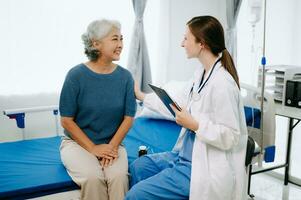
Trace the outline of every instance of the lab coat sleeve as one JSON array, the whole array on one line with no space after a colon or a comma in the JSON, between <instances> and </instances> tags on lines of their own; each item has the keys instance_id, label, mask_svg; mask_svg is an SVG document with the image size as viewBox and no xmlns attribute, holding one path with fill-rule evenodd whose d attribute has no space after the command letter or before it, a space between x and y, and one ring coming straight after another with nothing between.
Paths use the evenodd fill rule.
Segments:
<instances>
[{"instance_id":1,"label":"lab coat sleeve","mask_svg":"<svg viewBox=\"0 0 301 200\"><path fill-rule=\"evenodd\" d=\"M208 105L212 106L213 113L200 113L198 120L199 124L199 128L196 132L196 136L201 140L206 143L216 147L223 150L229 150L238 143L239 137L239 120L240 122L239 115L240 110L239 107L239 90L232 85L231 86L226 84L227 85L219 85L213 89L212 87L212 92L210 102Z\"/></svg>"}]
</instances>

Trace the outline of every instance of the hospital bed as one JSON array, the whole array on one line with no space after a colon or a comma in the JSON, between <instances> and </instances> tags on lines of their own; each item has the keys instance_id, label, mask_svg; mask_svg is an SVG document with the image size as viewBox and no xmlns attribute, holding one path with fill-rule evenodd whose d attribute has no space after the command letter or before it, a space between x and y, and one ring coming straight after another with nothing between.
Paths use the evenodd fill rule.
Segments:
<instances>
[{"instance_id":1,"label":"hospital bed","mask_svg":"<svg viewBox=\"0 0 301 200\"><path fill-rule=\"evenodd\" d=\"M23 136L24 140L11 142L0 143L0 199L23 199L37 197L60 192L78 189L78 187L72 180L62 164L60 157L59 149L61 138L58 134L53 137L34 139L28 139L28 135ZM129 132L123 142L127 150L129 164L138 157L138 149L140 145L146 145L149 153L154 153L171 150L177 139L180 129L178 125L171 121L139 117L135 119L134 125ZM42 107L26 109L7 110L3 113L11 118L16 120L17 126L21 129L23 134L25 134L25 116L32 112L53 112L56 119L58 111L54 105L49 107Z\"/></svg>"},{"instance_id":2,"label":"hospital bed","mask_svg":"<svg viewBox=\"0 0 301 200\"><path fill-rule=\"evenodd\" d=\"M17 125L25 135L25 117L27 113L34 112L52 112L56 120L56 125L57 135L53 137L37 139L29 139L25 136L22 137L26 140L19 141L0 143L0 199L21 199L42 196L48 194L77 189L78 187L69 176L61 162L59 151L59 147L61 138L58 134L58 119L57 121L58 109L55 105L51 107L43 107L28 109L7 110L3 112L9 117L16 120ZM155 119L150 116L141 116L136 118L132 127L123 142L127 150L129 164L138 157L138 147L142 145L148 146L148 153L154 153L171 150L176 141L181 128L173 121L162 119ZM256 131L260 131L260 111L257 104L257 89L243 85L248 94L244 97L246 118L249 134L253 137L249 137L246 161L246 166L252 171L251 164L259 161L258 157L267 162L273 162L275 151L270 151L269 147L273 148L275 137L273 131L270 131L270 136L265 138L263 146L259 146L255 148L255 141L260 144L260 137L256 137ZM252 134L255 134L254 138Z\"/></svg>"},{"instance_id":3,"label":"hospital bed","mask_svg":"<svg viewBox=\"0 0 301 200\"><path fill-rule=\"evenodd\" d=\"M267 171L264 169L262 169L263 162L269 163L274 162L276 149L275 142L275 104L274 99L272 95L268 93L264 93L263 125L263 129L261 129L261 113L260 106L262 98L260 89L243 83L241 83L241 92L243 97L244 105L244 110L245 112L249 138L248 139L248 144L247 151L246 162L248 177L248 186L247 190L250 197L253 199L254 195L250 194L251 178L252 175ZM252 172L252 168L255 164L261 170L253 171Z\"/></svg>"}]
</instances>

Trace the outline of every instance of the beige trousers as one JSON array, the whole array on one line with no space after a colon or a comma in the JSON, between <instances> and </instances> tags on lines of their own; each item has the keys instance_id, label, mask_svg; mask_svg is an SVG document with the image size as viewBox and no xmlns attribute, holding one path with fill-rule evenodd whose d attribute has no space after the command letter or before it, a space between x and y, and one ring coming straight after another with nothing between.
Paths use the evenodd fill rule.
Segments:
<instances>
[{"instance_id":1,"label":"beige trousers","mask_svg":"<svg viewBox=\"0 0 301 200\"><path fill-rule=\"evenodd\" d=\"M71 139L67 138L62 141L60 149L61 159L69 174L74 182L78 184L81 188L81 200L123 200L126 192L128 191L128 164L126 149L122 146L119 147L118 152L119 157L114 161L112 165L107 167L103 169L102 168L97 158L79 145Z\"/></svg>"}]
</instances>

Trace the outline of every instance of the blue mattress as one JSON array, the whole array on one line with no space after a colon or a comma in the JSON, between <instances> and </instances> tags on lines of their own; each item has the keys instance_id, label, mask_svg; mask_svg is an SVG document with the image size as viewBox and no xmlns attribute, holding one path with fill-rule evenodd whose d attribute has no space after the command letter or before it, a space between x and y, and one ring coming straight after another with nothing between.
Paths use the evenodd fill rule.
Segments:
<instances>
[{"instance_id":1,"label":"blue mattress","mask_svg":"<svg viewBox=\"0 0 301 200\"><path fill-rule=\"evenodd\" d=\"M59 147L61 141L60 137L53 137L49 138L37 139L14 142L0 143L0 198L12 198L19 199L39 196L56 192L69 190L77 188L76 184L70 178L60 160Z\"/></svg>"},{"instance_id":2,"label":"blue mattress","mask_svg":"<svg viewBox=\"0 0 301 200\"><path fill-rule=\"evenodd\" d=\"M13 142L0 143L0 199L22 199L30 197L35 197L53 193L75 189L79 187L70 178L61 162L59 151L60 137L52 137L50 138L36 139ZM139 156L138 155L137 150L140 145L144 145L148 147L150 153L166 151L171 149L175 143L181 128L173 122L164 120L159 120L144 118L137 118L135 121L133 126L124 140L124 144L127 150L129 163Z\"/></svg>"},{"instance_id":3,"label":"blue mattress","mask_svg":"<svg viewBox=\"0 0 301 200\"><path fill-rule=\"evenodd\" d=\"M177 139L180 132L181 127L174 122L165 120L152 119L146 118L137 118L135 121L133 126L127 135L123 142L127 150L128 156L129 164L138 157L138 148L140 145L144 145L148 147L148 153L156 153L171 150L176 142Z\"/></svg>"}]
</instances>

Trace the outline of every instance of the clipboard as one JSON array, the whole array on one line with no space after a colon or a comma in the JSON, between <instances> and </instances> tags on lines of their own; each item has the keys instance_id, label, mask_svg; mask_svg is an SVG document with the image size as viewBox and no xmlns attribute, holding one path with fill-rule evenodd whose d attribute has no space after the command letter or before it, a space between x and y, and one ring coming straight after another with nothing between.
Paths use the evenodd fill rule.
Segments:
<instances>
[{"instance_id":1,"label":"clipboard","mask_svg":"<svg viewBox=\"0 0 301 200\"><path fill-rule=\"evenodd\" d=\"M164 89L157 87L151 84L148 84L151 88L156 94L167 108L175 118L175 113L172 109L170 105L171 104L175 107L176 107L177 110L181 111L181 107L173 100L172 99Z\"/></svg>"}]
</instances>

